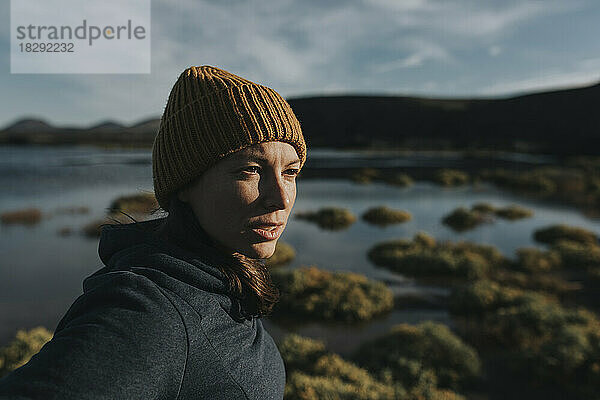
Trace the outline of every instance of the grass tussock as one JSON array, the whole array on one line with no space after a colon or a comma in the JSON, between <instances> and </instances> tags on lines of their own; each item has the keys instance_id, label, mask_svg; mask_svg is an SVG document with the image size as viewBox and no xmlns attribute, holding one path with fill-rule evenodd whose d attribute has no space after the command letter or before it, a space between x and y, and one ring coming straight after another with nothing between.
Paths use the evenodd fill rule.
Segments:
<instances>
[{"instance_id":1,"label":"grass tussock","mask_svg":"<svg viewBox=\"0 0 600 400\"><path fill-rule=\"evenodd\" d=\"M594 314L582 308L566 308L552 298L535 292L507 287L494 282L482 280L454 290L450 299L450 310L455 316L463 318L463 329L466 336L480 347L501 349L511 357L510 367L533 382L558 385L568 392L587 398L595 396L600 388L600 322Z\"/></svg>"},{"instance_id":2,"label":"grass tussock","mask_svg":"<svg viewBox=\"0 0 600 400\"><path fill-rule=\"evenodd\" d=\"M494 211L495 215L501 218L509 220L517 220L531 217L535 214L532 210L516 205L509 205L509 206L502 208L497 209Z\"/></svg>"},{"instance_id":3,"label":"grass tussock","mask_svg":"<svg viewBox=\"0 0 600 400\"><path fill-rule=\"evenodd\" d=\"M116 214L123 212L131 215L146 214L150 214L159 207L158 203L153 193L140 193L136 194L128 195L118 197L111 202L108 212L110 214Z\"/></svg>"},{"instance_id":4,"label":"grass tussock","mask_svg":"<svg viewBox=\"0 0 600 400\"><path fill-rule=\"evenodd\" d=\"M5 375L28 362L32 356L39 352L43 345L53 337L52 333L43 327L38 327L28 330L19 330L13 340L4 347L0 348L0 377Z\"/></svg>"},{"instance_id":5,"label":"grass tussock","mask_svg":"<svg viewBox=\"0 0 600 400\"><path fill-rule=\"evenodd\" d=\"M35 208L20 209L22 210L7 211L0 214L0 221L4 224L9 225L14 224L33 225L37 224L41 221L42 217L42 213L39 209Z\"/></svg>"},{"instance_id":6,"label":"grass tussock","mask_svg":"<svg viewBox=\"0 0 600 400\"><path fill-rule=\"evenodd\" d=\"M369 250L368 257L374 264L408 276L419 277L453 278L461 280L465 279L469 280L485 276L491 268L501 267L508 262L497 249L491 246L474 244L467 242L452 243L448 242L437 244L433 238L423 233L414 236L413 240L401 239L380 243Z\"/></svg>"},{"instance_id":7,"label":"grass tussock","mask_svg":"<svg viewBox=\"0 0 600 400\"><path fill-rule=\"evenodd\" d=\"M382 206L378 207L375 207L368 210L362 215L362 219L371 224L380 226L384 226L401 223L408 221L412 219L412 215L408 211L398 210L392 209L386 206Z\"/></svg>"},{"instance_id":8,"label":"grass tussock","mask_svg":"<svg viewBox=\"0 0 600 400\"><path fill-rule=\"evenodd\" d=\"M343 358L336 354L327 351L323 342L293 334L289 334L278 346L285 364L288 377L286 384L284 399L290 400L338 399L342 400L390 400L395 399L418 400L463 400L464 397L450 390L437 388L435 375L429 373L414 371L412 376L416 376L409 386L394 380L390 374L372 372L349 360Z\"/></svg>"},{"instance_id":9,"label":"grass tussock","mask_svg":"<svg viewBox=\"0 0 600 400\"><path fill-rule=\"evenodd\" d=\"M563 224L557 224L536 230L534 233L534 240L543 243L551 245L555 244L560 241L569 241L579 243L585 245L594 245L598 244L598 237L594 232L578 227L571 226Z\"/></svg>"},{"instance_id":10,"label":"grass tussock","mask_svg":"<svg viewBox=\"0 0 600 400\"><path fill-rule=\"evenodd\" d=\"M454 230L460 232L472 229L485 222L489 222L491 221L486 214L479 211L466 209L468 208L460 207L451 212L451 213L443 217L442 223L448 226Z\"/></svg>"},{"instance_id":11,"label":"grass tussock","mask_svg":"<svg viewBox=\"0 0 600 400\"><path fill-rule=\"evenodd\" d=\"M433 177L433 181L443 186L448 187L460 186L468 184L470 181L470 176L466 172L454 169L441 169L434 172Z\"/></svg>"},{"instance_id":12,"label":"grass tussock","mask_svg":"<svg viewBox=\"0 0 600 400\"><path fill-rule=\"evenodd\" d=\"M398 172L388 176L384 177L383 180L387 184L399 187L406 187L410 186L414 184L413 178L409 175L405 173Z\"/></svg>"},{"instance_id":13,"label":"grass tussock","mask_svg":"<svg viewBox=\"0 0 600 400\"><path fill-rule=\"evenodd\" d=\"M106 225L125 224L146 220L158 209L159 205L153 193L135 193L137 194L126 195L118 197L112 201L108 209L105 217L90 221L81 228L81 232L86 236L90 238L98 238L101 234L102 227Z\"/></svg>"},{"instance_id":14,"label":"grass tussock","mask_svg":"<svg viewBox=\"0 0 600 400\"><path fill-rule=\"evenodd\" d=\"M294 248L290 245L284 242L278 241L276 245L275 251L273 255L266 260L266 264L270 267L277 267L285 265L292 261L296 255Z\"/></svg>"},{"instance_id":15,"label":"grass tussock","mask_svg":"<svg viewBox=\"0 0 600 400\"><path fill-rule=\"evenodd\" d=\"M477 353L473 348L466 344L445 325L432 322L425 322L418 325L401 324L393 327L389 332L382 336L364 343L358 350L354 358L358 363L372 371L391 375L394 381L400 382L405 386L412 387L425 372L434 376L438 386L449 389L458 390L479 376L481 371L481 364Z\"/></svg>"},{"instance_id":16,"label":"grass tussock","mask_svg":"<svg viewBox=\"0 0 600 400\"><path fill-rule=\"evenodd\" d=\"M369 184L381 177L381 173L379 170L372 168L362 168L355 172L351 176L351 180L356 183L363 184Z\"/></svg>"},{"instance_id":17,"label":"grass tussock","mask_svg":"<svg viewBox=\"0 0 600 400\"><path fill-rule=\"evenodd\" d=\"M313 266L300 268L289 271L275 270L272 275L274 281L281 291L281 301L275 306L274 317L290 315L310 320L320 320L350 322L366 321L391 311L393 307L393 295L389 288L383 283L369 279L362 275L348 272L332 272L319 269Z\"/></svg>"},{"instance_id":18,"label":"grass tussock","mask_svg":"<svg viewBox=\"0 0 600 400\"><path fill-rule=\"evenodd\" d=\"M472 229L485 222L491 222L497 217L513 221L534 216L533 211L518 205L510 205L505 207L499 208L489 203L475 203L470 209L463 207L457 208L443 218L442 222L454 230L460 232Z\"/></svg>"},{"instance_id":19,"label":"grass tussock","mask_svg":"<svg viewBox=\"0 0 600 400\"><path fill-rule=\"evenodd\" d=\"M356 217L352 212L345 208L327 207L328 208L323 208L315 212L310 212L296 213L296 218L306 220L317 224L320 228L335 231L345 229L352 225L356 221Z\"/></svg>"}]
</instances>

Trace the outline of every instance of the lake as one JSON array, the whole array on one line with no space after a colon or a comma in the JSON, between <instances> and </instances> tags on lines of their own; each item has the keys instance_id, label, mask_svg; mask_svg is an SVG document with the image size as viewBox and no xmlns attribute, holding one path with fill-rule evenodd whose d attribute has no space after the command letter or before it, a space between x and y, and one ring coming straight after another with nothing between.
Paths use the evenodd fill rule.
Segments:
<instances>
[{"instance_id":1,"label":"lake","mask_svg":"<svg viewBox=\"0 0 600 400\"><path fill-rule=\"evenodd\" d=\"M102 216L114 197L152 190L151 154L149 150L108 150L90 147L0 147L0 212L36 206L46 215L42 222L34 226L0 225L0 344L11 338L17 329L43 325L52 330L71 304L82 292L82 280L102 266L97 253L98 241L79 234L79 229L88 222ZM359 216L371 207L383 205L408 211L414 216L410 222L384 228L375 227L359 220L346 230L333 232L322 230L315 225L292 217L282 239L296 249L297 257L289 266L314 265L326 269L358 272L375 279L385 280L396 294L447 294L447 289L420 285L415 281L373 266L366 257L367 251L378 242L396 238L409 238L418 231L425 231L439 240L464 240L495 245L506 255L512 256L517 248L536 245L531 238L535 229L551 224L565 223L600 232L600 220L589 219L572 207L550 204L501 191L488 183L449 189L420 180L413 186L401 188L378 183L364 185L338 179L302 178L298 180L298 194L294 212L313 210L327 206L344 206ZM397 323L434 320L452 324L445 310L412 308L394 311L387 316L369 323L353 326L314 323L287 328L266 320L266 326L276 339L291 331L313 337L324 338L332 350L345 354L364 340L380 333ZM323 149L310 151L306 168L349 168L354 166L383 168L458 167L466 162L454 153L380 153ZM457 233L442 224L440 219L458 206L469 206L477 202L489 202L498 206L517 204L534 210L535 217L513 222L498 220L463 233ZM524 168L547 162L549 157L505 153L498 162L515 164ZM86 214L57 213L60 207L85 206L91 210ZM71 227L76 232L68 236L58 235L58 229Z\"/></svg>"}]
</instances>

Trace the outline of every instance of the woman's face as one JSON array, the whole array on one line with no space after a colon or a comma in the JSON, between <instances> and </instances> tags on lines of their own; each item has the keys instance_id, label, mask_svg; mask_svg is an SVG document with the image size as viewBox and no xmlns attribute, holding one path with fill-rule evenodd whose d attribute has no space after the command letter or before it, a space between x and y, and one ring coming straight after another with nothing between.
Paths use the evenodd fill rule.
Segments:
<instances>
[{"instance_id":1,"label":"woman's face","mask_svg":"<svg viewBox=\"0 0 600 400\"><path fill-rule=\"evenodd\" d=\"M189 203L200 224L209 235L232 252L240 253L253 258L269 258L273 253L278 239L285 227L296 198L296 179L300 166L300 160L293 146L285 142L273 141L254 145L226 156L205 172L189 187L179 193L180 200Z\"/></svg>"}]
</instances>

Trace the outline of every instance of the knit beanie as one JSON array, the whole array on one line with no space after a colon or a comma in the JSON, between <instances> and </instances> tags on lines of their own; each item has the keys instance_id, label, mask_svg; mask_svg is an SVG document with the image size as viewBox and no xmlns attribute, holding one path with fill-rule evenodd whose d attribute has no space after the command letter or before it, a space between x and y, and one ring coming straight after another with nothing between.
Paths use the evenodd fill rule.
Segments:
<instances>
[{"instance_id":1,"label":"knit beanie","mask_svg":"<svg viewBox=\"0 0 600 400\"><path fill-rule=\"evenodd\" d=\"M229 154L255 144L270 141L279 141L288 143L294 147L300 159L300 169L304 165L306 158L306 146L299 123L289 104L273 89L247 80L224 70L210 66L192 66L181 74L171 90L153 146L152 157L154 191L159 204L165 211L169 210L169 198L180 189L193 181L219 160Z\"/></svg>"}]
</instances>

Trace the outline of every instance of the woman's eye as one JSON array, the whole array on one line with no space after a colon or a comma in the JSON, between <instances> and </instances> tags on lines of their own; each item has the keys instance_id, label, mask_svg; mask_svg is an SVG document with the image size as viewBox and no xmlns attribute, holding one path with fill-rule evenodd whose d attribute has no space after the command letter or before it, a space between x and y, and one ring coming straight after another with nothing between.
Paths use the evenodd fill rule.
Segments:
<instances>
[{"instance_id":1,"label":"woman's eye","mask_svg":"<svg viewBox=\"0 0 600 400\"><path fill-rule=\"evenodd\" d=\"M294 176L298 175L298 174L300 170L296 168L291 168L287 170L284 172L288 175L290 175Z\"/></svg>"},{"instance_id":2,"label":"woman's eye","mask_svg":"<svg viewBox=\"0 0 600 400\"><path fill-rule=\"evenodd\" d=\"M260 171L260 167L256 166L250 166L246 167L241 171L253 174L254 173L259 173Z\"/></svg>"}]
</instances>

